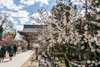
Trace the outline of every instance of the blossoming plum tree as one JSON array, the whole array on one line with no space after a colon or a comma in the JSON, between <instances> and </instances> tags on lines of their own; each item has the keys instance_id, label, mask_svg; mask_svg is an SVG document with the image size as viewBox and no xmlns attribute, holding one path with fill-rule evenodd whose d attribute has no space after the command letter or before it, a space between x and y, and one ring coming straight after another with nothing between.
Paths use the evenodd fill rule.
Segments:
<instances>
[{"instance_id":1,"label":"blossoming plum tree","mask_svg":"<svg viewBox=\"0 0 100 67\"><path fill-rule=\"evenodd\" d=\"M69 4L68 7L70 8L69 10L64 8L63 10L63 14L61 11L59 11L61 7L59 5L59 9L54 9L52 10L56 13L48 16L48 12L44 11L40 11L39 9L38 13L40 14L40 18L34 19L40 23L44 23L46 25L42 31L38 31L41 33L38 38L38 40L42 43L42 47L46 48L47 49L43 51L44 54L48 56L49 60L53 61L54 64L54 60L53 60L49 57L51 56L53 57L59 55L59 56L64 58L65 60L66 67L69 67L69 64L76 66L81 67L93 67L99 65L100 63L98 58L100 58L98 55L99 54L97 50L100 45L100 28L99 30L100 25L99 20L100 20L99 16L99 12L97 11L98 7L95 7L99 5L97 0L80 0L80 3L81 1L83 5L81 7L83 8L79 10L75 10L72 5ZM57 14L60 14L61 16L61 18L59 18L59 22L56 18L57 18ZM85 7L85 14L82 14L81 12ZM68 15L66 15L66 12L70 14ZM56 54L58 51L59 53L56 55ZM60 3L62 4L61 1ZM55 15L56 14L56 17Z\"/></svg>"}]
</instances>

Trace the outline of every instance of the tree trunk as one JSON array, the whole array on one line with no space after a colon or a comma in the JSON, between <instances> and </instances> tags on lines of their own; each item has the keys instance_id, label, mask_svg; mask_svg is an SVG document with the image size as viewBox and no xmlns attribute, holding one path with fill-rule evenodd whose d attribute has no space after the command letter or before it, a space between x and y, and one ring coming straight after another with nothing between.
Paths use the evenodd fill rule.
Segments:
<instances>
[{"instance_id":1,"label":"tree trunk","mask_svg":"<svg viewBox=\"0 0 100 67\"><path fill-rule=\"evenodd\" d=\"M0 41L1 41L3 29L1 25L0 28Z\"/></svg>"},{"instance_id":2,"label":"tree trunk","mask_svg":"<svg viewBox=\"0 0 100 67\"><path fill-rule=\"evenodd\" d=\"M60 56L59 58L62 64L62 58Z\"/></svg>"},{"instance_id":3,"label":"tree trunk","mask_svg":"<svg viewBox=\"0 0 100 67\"><path fill-rule=\"evenodd\" d=\"M1 31L0 34L0 40L1 42L2 35Z\"/></svg>"},{"instance_id":4,"label":"tree trunk","mask_svg":"<svg viewBox=\"0 0 100 67\"><path fill-rule=\"evenodd\" d=\"M38 58L37 51L38 53L38 48L36 48L36 54L35 52L36 56L36 60L38 60Z\"/></svg>"},{"instance_id":5,"label":"tree trunk","mask_svg":"<svg viewBox=\"0 0 100 67\"><path fill-rule=\"evenodd\" d=\"M67 58L63 58L65 59L65 62L66 67L70 67L69 64L69 63L66 59Z\"/></svg>"}]
</instances>

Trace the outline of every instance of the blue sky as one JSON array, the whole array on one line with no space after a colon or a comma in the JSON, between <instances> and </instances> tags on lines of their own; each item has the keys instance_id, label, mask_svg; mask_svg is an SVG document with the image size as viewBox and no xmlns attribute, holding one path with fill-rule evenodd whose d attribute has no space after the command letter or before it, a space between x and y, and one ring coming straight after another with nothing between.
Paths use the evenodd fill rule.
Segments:
<instances>
[{"instance_id":1,"label":"blue sky","mask_svg":"<svg viewBox=\"0 0 100 67\"><path fill-rule=\"evenodd\" d=\"M42 6L43 7L47 8L47 11L50 12L50 11L54 4L55 5L56 4L56 0L0 0L0 11L5 13L10 14L9 19L11 21L14 23L14 28L17 28L15 29L19 31L23 30L23 26L24 24L28 24L37 23L33 21L34 22L30 23L32 20L31 21L30 16L35 15L33 14L37 15L37 11L39 8L40 10ZM77 0L71 0L75 2Z\"/></svg>"},{"instance_id":2,"label":"blue sky","mask_svg":"<svg viewBox=\"0 0 100 67\"><path fill-rule=\"evenodd\" d=\"M39 8L40 10L42 6L43 7L47 8L47 10L49 13L51 9L54 4L56 4L56 0L0 0L0 10L1 12L9 14L11 16L8 17L10 21L12 21L14 24L14 28L18 31L19 31L23 30L23 26L24 24L28 24L37 23L35 22L30 23L32 20L31 21L30 17L35 14L36 15L37 15L37 11Z\"/></svg>"},{"instance_id":3,"label":"blue sky","mask_svg":"<svg viewBox=\"0 0 100 67\"><path fill-rule=\"evenodd\" d=\"M19 28L21 28L17 30L22 30L23 25L26 24L30 24L31 21L30 16L33 14L37 13L37 9L41 9L41 7L43 7L47 8L47 11L50 11L54 3L55 5L56 1L57 0L0 0L0 11L5 12L8 14L10 14L9 20L11 20L14 24L14 26Z\"/></svg>"}]
</instances>

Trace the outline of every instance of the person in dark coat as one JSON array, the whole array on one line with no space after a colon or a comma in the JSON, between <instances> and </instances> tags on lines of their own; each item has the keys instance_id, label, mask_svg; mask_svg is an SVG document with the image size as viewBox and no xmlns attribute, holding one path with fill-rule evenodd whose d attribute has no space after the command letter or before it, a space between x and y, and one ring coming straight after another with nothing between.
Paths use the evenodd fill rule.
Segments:
<instances>
[{"instance_id":1,"label":"person in dark coat","mask_svg":"<svg viewBox=\"0 0 100 67\"><path fill-rule=\"evenodd\" d=\"M6 47L3 45L0 51L0 63L2 59L3 62L5 55L6 57Z\"/></svg>"},{"instance_id":2,"label":"person in dark coat","mask_svg":"<svg viewBox=\"0 0 100 67\"><path fill-rule=\"evenodd\" d=\"M3 46L4 56L5 58L6 54L6 46Z\"/></svg>"},{"instance_id":3,"label":"person in dark coat","mask_svg":"<svg viewBox=\"0 0 100 67\"><path fill-rule=\"evenodd\" d=\"M14 53L14 49L12 45L9 50L9 60L11 61Z\"/></svg>"},{"instance_id":4,"label":"person in dark coat","mask_svg":"<svg viewBox=\"0 0 100 67\"><path fill-rule=\"evenodd\" d=\"M15 56L17 51L17 47L15 43L14 48L14 56Z\"/></svg>"},{"instance_id":5,"label":"person in dark coat","mask_svg":"<svg viewBox=\"0 0 100 67\"><path fill-rule=\"evenodd\" d=\"M0 48L0 63L3 57L3 52Z\"/></svg>"},{"instance_id":6,"label":"person in dark coat","mask_svg":"<svg viewBox=\"0 0 100 67\"><path fill-rule=\"evenodd\" d=\"M8 52L11 46L9 44L7 47Z\"/></svg>"},{"instance_id":7,"label":"person in dark coat","mask_svg":"<svg viewBox=\"0 0 100 67\"><path fill-rule=\"evenodd\" d=\"M0 62L1 62L3 55L3 53L1 49L0 50Z\"/></svg>"}]
</instances>

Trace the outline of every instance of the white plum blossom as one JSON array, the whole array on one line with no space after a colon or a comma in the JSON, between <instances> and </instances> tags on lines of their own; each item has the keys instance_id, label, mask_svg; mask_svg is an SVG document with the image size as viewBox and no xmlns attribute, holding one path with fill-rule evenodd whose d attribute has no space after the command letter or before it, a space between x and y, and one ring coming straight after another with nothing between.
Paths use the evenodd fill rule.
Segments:
<instances>
[{"instance_id":1,"label":"white plum blossom","mask_svg":"<svg viewBox=\"0 0 100 67\"><path fill-rule=\"evenodd\" d=\"M87 30L88 30L88 26L87 23L85 27L84 25L84 29Z\"/></svg>"},{"instance_id":2,"label":"white plum blossom","mask_svg":"<svg viewBox=\"0 0 100 67\"><path fill-rule=\"evenodd\" d=\"M100 61L97 63L100 64Z\"/></svg>"},{"instance_id":3,"label":"white plum blossom","mask_svg":"<svg viewBox=\"0 0 100 67\"><path fill-rule=\"evenodd\" d=\"M82 46L81 49L84 49L85 47L86 46Z\"/></svg>"},{"instance_id":4,"label":"white plum blossom","mask_svg":"<svg viewBox=\"0 0 100 67\"><path fill-rule=\"evenodd\" d=\"M85 67L85 65L82 65L82 67Z\"/></svg>"},{"instance_id":5,"label":"white plum blossom","mask_svg":"<svg viewBox=\"0 0 100 67\"><path fill-rule=\"evenodd\" d=\"M92 61L93 65L95 62L93 59Z\"/></svg>"},{"instance_id":6,"label":"white plum blossom","mask_svg":"<svg viewBox=\"0 0 100 67\"><path fill-rule=\"evenodd\" d=\"M98 65L98 63L95 63L95 65Z\"/></svg>"},{"instance_id":7,"label":"white plum blossom","mask_svg":"<svg viewBox=\"0 0 100 67\"><path fill-rule=\"evenodd\" d=\"M65 13L67 12L60 13L63 14L59 21L54 18L55 17L57 17L53 15L49 16L52 18L46 17L44 16L44 12L43 15L41 11L38 13L41 14L42 20L40 19L41 20L37 19L42 22L45 21L44 24L45 22L46 28L45 26L38 39L38 40L42 42L45 47L49 47L49 48L47 48L48 51L51 46L52 47L54 47L57 43L57 47L58 45L63 46L61 45L67 46L66 49L66 50L72 47L75 47L75 49L74 49L76 53L76 54L80 55L76 52L77 48L79 48L83 51L84 50L86 50L85 47L89 48L92 50L88 52L91 52L93 54L94 51L95 53L95 49L93 44L91 44L95 42L96 44L96 45L100 46L100 33L99 29L97 32L99 33L95 34L94 31L94 30L91 25L90 25L85 22L90 22L94 24L97 24L96 26L100 26L100 23L98 24L94 21L88 21L86 17L82 16L81 13L82 10L78 11L78 9L76 13L76 11L72 6L68 6L70 7L70 9L69 11L67 10L64 11L68 11L70 15L68 16L69 22L66 18L66 17ZM92 9L96 8L93 6L91 6L91 9L90 9L86 12L90 12L90 15L93 16L95 16L93 15L97 13L93 10ZM87 63L90 64L91 62L92 61L93 65L95 62L94 60L87 60ZM68 62L75 65L76 66L81 66L76 63L72 62L69 60ZM92 1L91 3L91 0L86 0L88 3L89 5L87 6L91 5ZM84 3L82 4L86 6L85 1L85 0L82 0L80 1ZM81 24L79 28L79 29L76 27L78 23L79 24L82 23ZM73 52L73 50L71 55L74 56L75 56ZM81 22L79 21L78 19L80 19L83 21ZM85 67L85 65L82 65L82 67ZM95 64L96 66L98 63ZM54 25L54 26L52 25L53 23ZM82 33L80 32L81 30L82 32ZM91 67L92 65L92 64L90 65ZM87 14L89 13L85 13ZM91 27L91 31L90 29ZM58 49L60 49L59 47ZM70 54L69 52L68 54ZM95 5L95 2L94 3ZM60 7L59 8L60 10Z\"/></svg>"},{"instance_id":8,"label":"white plum blossom","mask_svg":"<svg viewBox=\"0 0 100 67\"><path fill-rule=\"evenodd\" d=\"M88 65L90 63L92 62L89 60L87 60Z\"/></svg>"},{"instance_id":9,"label":"white plum blossom","mask_svg":"<svg viewBox=\"0 0 100 67\"><path fill-rule=\"evenodd\" d=\"M91 49L91 52L95 52L95 49Z\"/></svg>"}]
</instances>

